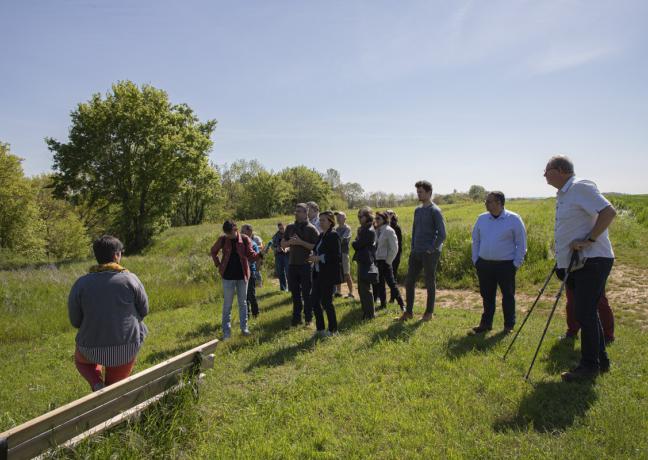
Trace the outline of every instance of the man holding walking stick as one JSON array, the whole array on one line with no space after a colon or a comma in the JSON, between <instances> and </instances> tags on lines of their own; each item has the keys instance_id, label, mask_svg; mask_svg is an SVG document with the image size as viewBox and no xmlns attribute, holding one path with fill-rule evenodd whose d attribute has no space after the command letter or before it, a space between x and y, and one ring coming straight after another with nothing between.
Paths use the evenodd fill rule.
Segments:
<instances>
[{"instance_id":1,"label":"man holding walking stick","mask_svg":"<svg viewBox=\"0 0 648 460\"><path fill-rule=\"evenodd\" d=\"M568 275L573 282L576 317L581 326L581 361L575 368L561 374L562 380L568 382L594 378L601 372L609 371L610 363L605 347L604 335L598 315L597 304L603 292L614 261L614 255L607 230L616 215L615 209L601 193L593 182L575 177L574 166L568 157L560 155L553 157L548 161L544 173L547 183L557 189L555 227L555 248L557 270L564 270L569 267L572 252L579 252L580 265Z\"/></svg>"}]
</instances>

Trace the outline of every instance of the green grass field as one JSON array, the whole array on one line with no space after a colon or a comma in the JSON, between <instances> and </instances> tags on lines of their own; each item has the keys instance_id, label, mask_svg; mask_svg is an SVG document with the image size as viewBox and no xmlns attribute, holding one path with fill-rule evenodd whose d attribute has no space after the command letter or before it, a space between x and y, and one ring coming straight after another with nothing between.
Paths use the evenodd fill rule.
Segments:
<instances>
[{"instance_id":1,"label":"green grass field","mask_svg":"<svg viewBox=\"0 0 648 460\"><path fill-rule=\"evenodd\" d=\"M610 230L618 259L608 290L616 315L618 340L609 348L614 369L594 384L562 384L558 374L577 359L579 349L556 339L565 330L562 302L529 383L522 380L544 325L553 298L545 296L506 362L500 359L510 339L497 332L502 320L498 309L494 332L482 338L465 336L468 329L478 322L480 307L469 259L470 229L482 206L477 204L444 205L449 237L440 267L437 316L430 322L393 323L396 310L380 313L375 321L362 323L359 303L350 301L336 302L341 333L338 337L318 341L311 338L313 330L290 329L290 296L278 292L270 276L271 256L264 266L266 285L258 291L262 314L251 323L252 338L238 336L219 346L215 367L208 375L197 400L187 392L172 397L137 420L56 455L69 458L324 458L548 458L571 456L578 458L648 458L648 357L648 310L645 289L648 284L647 230L632 213L623 213ZM0 432L88 393L87 385L77 373L72 361L75 332L67 321L66 300L70 286L93 261L0 271ZM134 370L141 370L219 335L222 295L208 251L218 233L218 225L174 228L162 234L144 254L125 258L123 264L142 278L151 299L151 313L146 321L151 331ZM529 258L519 273L518 313L520 320L552 264L549 244L552 238L553 200L527 200L508 203L508 208L523 215L529 232ZM272 234L277 218L251 221L266 242ZM405 233L409 235L413 208L397 209ZM416 312L421 313L423 298L418 297ZM554 281L548 290L554 294L558 285ZM410 248L406 237L404 262Z\"/></svg>"}]
</instances>

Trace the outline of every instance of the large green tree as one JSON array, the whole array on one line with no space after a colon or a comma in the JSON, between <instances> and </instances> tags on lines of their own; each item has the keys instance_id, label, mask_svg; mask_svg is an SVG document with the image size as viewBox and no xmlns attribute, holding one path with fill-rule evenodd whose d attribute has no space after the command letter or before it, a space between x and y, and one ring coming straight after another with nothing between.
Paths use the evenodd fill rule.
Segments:
<instances>
[{"instance_id":1,"label":"large green tree","mask_svg":"<svg viewBox=\"0 0 648 460\"><path fill-rule=\"evenodd\" d=\"M104 96L96 94L87 102L81 103L71 114L72 122L68 142L63 143L50 138L45 139L54 156L54 184L57 195L74 198L78 194L86 204L105 203L119 205L118 222L109 223L125 241L127 251L138 251L146 245L155 232L168 223L176 201L184 183L199 170L212 146L211 135L216 125L215 119L201 123L187 104L172 104L165 92L148 85L138 86L129 80L113 84L112 90Z\"/></svg>"},{"instance_id":2,"label":"large green tree","mask_svg":"<svg viewBox=\"0 0 648 460\"><path fill-rule=\"evenodd\" d=\"M11 153L9 145L0 141L0 250L10 251L33 260L39 259L44 254L45 242L42 236L43 230L43 224L39 215L39 210L36 200L36 192L24 174L21 163L22 159Z\"/></svg>"},{"instance_id":3,"label":"large green tree","mask_svg":"<svg viewBox=\"0 0 648 460\"><path fill-rule=\"evenodd\" d=\"M268 217L279 214L285 209L287 202L291 198L292 186L279 176L266 171L262 171L247 182L244 193L237 209L237 216L244 218L255 218Z\"/></svg>"},{"instance_id":4,"label":"large green tree","mask_svg":"<svg viewBox=\"0 0 648 460\"><path fill-rule=\"evenodd\" d=\"M45 240L45 250L48 260L66 260L81 259L90 255L90 241L87 230L75 208L65 200L56 198L52 192L52 175L41 175L31 179L32 186L36 189L38 206L43 227L42 234Z\"/></svg>"},{"instance_id":5,"label":"large green tree","mask_svg":"<svg viewBox=\"0 0 648 460\"><path fill-rule=\"evenodd\" d=\"M330 202L332 190L328 182L324 179L320 173L315 170L307 168L306 166L298 166L284 169L280 172L280 176L289 184L291 185L292 191L290 198L287 203L286 211L290 212L295 203L313 201L317 202L321 209L326 209Z\"/></svg>"},{"instance_id":6,"label":"large green tree","mask_svg":"<svg viewBox=\"0 0 648 460\"><path fill-rule=\"evenodd\" d=\"M182 184L181 191L176 203L176 210L173 219L173 225L195 225L203 223L207 215L209 209L213 209L220 207L222 201L220 176L216 168L208 164L204 164L189 178Z\"/></svg>"}]
</instances>

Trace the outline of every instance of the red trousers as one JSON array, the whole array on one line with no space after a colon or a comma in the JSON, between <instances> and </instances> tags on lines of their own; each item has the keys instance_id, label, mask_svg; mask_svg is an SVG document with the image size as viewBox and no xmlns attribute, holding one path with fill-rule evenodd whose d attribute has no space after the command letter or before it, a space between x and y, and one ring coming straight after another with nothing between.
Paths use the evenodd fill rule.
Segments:
<instances>
[{"instance_id":1,"label":"red trousers","mask_svg":"<svg viewBox=\"0 0 648 460\"><path fill-rule=\"evenodd\" d=\"M94 391L97 384L104 384L107 386L117 382L126 378L131 374L135 361L134 357L130 362L120 366L116 366L112 367L108 366L105 367L105 378L102 379L102 366L98 364L88 361L77 349L75 352L75 364L79 372L88 382Z\"/></svg>"},{"instance_id":2,"label":"red trousers","mask_svg":"<svg viewBox=\"0 0 648 460\"><path fill-rule=\"evenodd\" d=\"M604 333L604 337L609 340L614 340L614 317L607 298L604 291L597 305L599 317L601 322ZM566 286L566 292L567 302L566 311L567 317L568 335L576 335L580 329L580 325L576 319L575 311L574 294L573 288Z\"/></svg>"}]
</instances>

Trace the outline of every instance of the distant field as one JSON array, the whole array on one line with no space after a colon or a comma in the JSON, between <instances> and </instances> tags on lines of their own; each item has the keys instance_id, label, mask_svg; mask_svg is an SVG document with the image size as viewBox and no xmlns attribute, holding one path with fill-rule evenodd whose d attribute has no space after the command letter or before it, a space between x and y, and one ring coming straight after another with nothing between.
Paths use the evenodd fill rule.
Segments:
<instances>
[{"instance_id":1,"label":"distant field","mask_svg":"<svg viewBox=\"0 0 648 460\"><path fill-rule=\"evenodd\" d=\"M261 317L252 323L253 338L235 338L218 350L216 365L196 402L155 409L148 418L89 441L62 456L105 458L114 453L117 457L140 458L189 456L207 458L361 458L562 457L567 452L576 458L648 458L648 372L647 345L648 228L639 219L648 202L645 196L622 197L623 211L610 232L618 259L608 291L617 316L619 340L610 348L614 369L594 386L561 384L558 375L576 357L576 351L555 340L564 328L564 317L556 317L534 374L534 385L525 384L521 377L542 329L551 297L547 295L508 363L499 359L509 339L495 332L484 339L464 336L467 329L479 320L479 303L470 259L470 229L483 204L462 204L443 206L449 232L440 267L439 288L455 290L440 293L438 315L431 323L393 324L394 309L368 324L360 321L359 304L347 301L338 303L342 335L319 343L311 339L312 331L289 328L290 300L269 282L260 291ZM67 321L66 300L70 286L93 262L84 262L0 271L0 432L86 393L87 389L72 363L74 331ZM169 229L144 254L125 258L123 264L141 278L151 298L151 313L147 321L151 332L135 369L141 370L220 334L221 288L208 252L220 229L216 224ZM554 200L512 200L506 207L523 215L529 234L529 255L519 274L519 309L526 308L553 262L551 252ZM406 270L413 208L398 208L405 236L402 276ZM266 242L284 217L250 221ZM263 265L265 278L271 280L272 255ZM350 225L357 226L350 211Z\"/></svg>"}]
</instances>

